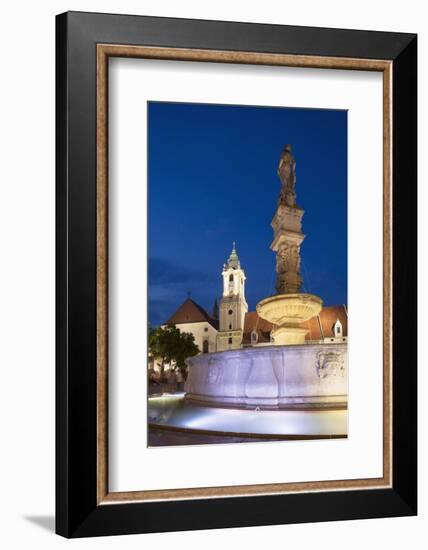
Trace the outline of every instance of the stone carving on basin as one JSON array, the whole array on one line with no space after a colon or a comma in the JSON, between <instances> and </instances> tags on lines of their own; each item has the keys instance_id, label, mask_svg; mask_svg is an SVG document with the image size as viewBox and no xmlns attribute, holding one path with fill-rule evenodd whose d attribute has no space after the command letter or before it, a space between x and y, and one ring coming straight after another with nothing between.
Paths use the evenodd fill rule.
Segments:
<instances>
[{"instance_id":1,"label":"stone carving on basin","mask_svg":"<svg viewBox=\"0 0 428 550\"><path fill-rule=\"evenodd\" d=\"M305 344L292 346L270 346L240 349L195 356L186 360L189 372L185 387L186 399L211 406L219 406L268 409L296 407L322 408L327 407L341 408L347 406L347 344Z\"/></svg>"},{"instance_id":2,"label":"stone carving on basin","mask_svg":"<svg viewBox=\"0 0 428 550\"><path fill-rule=\"evenodd\" d=\"M345 374L345 367L342 354L341 354L334 350L332 351L321 351L317 353L317 373L320 378L324 379L328 377L339 377L344 378Z\"/></svg>"}]
</instances>

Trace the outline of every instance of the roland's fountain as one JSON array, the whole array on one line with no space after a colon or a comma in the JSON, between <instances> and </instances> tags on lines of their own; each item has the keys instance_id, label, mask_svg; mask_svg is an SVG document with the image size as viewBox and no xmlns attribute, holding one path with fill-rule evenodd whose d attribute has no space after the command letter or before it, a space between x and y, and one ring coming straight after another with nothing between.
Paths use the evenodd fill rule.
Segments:
<instances>
[{"instance_id":1,"label":"roland's fountain","mask_svg":"<svg viewBox=\"0 0 428 550\"><path fill-rule=\"evenodd\" d=\"M278 172L282 185L277 209L271 223L274 233L274 238L270 248L276 253L276 286L277 294L266 298L257 304L257 313L263 318L277 326L273 333L275 344L280 345L304 344L308 330L301 324L319 314L322 308L322 300L318 297L311 294L299 293L302 283L302 278L300 272L300 247L305 237L301 230L302 219L304 211L297 207L295 188L295 161L291 154L291 147L287 144L281 157Z\"/></svg>"},{"instance_id":2,"label":"roland's fountain","mask_svg":"<svg viewBox=\"0 0 428 550\"><path fill-rule=\"evenodd\" d=\"M344 437L347 433L347 344L342 342L324 343L322 339L316 343L305 343L308 330L307 321L320 313L323 303L318 296L300 292L302 281L300 270L300 247L305 237L301 230L304 211L297 206L295 188L296 180L295 161L287 144L282 153L278 168L281 189L276 211L271 223L274 235L271 248L276 254L276 294L261 300L257 305L257 314L274 325L272 345L262 345L198 355L186 360L189 370L185 388L184 412L186 406L199 408L200 413L184 428L229 433L245 433L283 436Z\"/></svg>"}]
</instances>

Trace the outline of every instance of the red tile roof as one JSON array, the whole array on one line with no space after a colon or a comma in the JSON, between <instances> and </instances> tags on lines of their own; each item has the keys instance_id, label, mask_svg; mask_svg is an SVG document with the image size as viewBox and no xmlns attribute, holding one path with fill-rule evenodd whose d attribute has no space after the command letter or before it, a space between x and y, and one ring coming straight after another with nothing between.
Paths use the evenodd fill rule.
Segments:
<instances>
[{"instance_id":1,"label":"red tile roof","mask_svg":"<svg viewBox=\"0 0 428 550\"><path fill-rule=\"evenodd\" d=\"M251 344L251 331L256 330L258 337L257 343L266 343L270 342L270 333L274 325L258 316L258 312L252 311L254 312L247 312L245 316L244 326L243 343L246 344Z\"/></svg>"},{"instance_id":2,"label":"red tile roof","mask_svg":"<svg viewBox=\"0 0 428 550\"><path fill-rule=\"evenodd\" d=\"M329 337L334 337L334 325L337 319L341 322L343 335L346 337L348 332L347 313L345 306L326 306L321 311L319 317L315 317L301 324L309 330L305 340L317 340ZM258 316L257 312L248 312L245 318L243 342L245 344L251 342L251 331L256 330L258 334L258 342L270 342L270 332L274 325L263 319Z\"/></svg>"},{"instance_id":3,"label":"red tile roof","mask_svg":"<svg viewBox=\"0 0 428 550\"><path fill-rule=\"evenodd\" d=\"M346 307L342 305L343 306L328 306L323 308L320 313L319 317L315 317L302 324L310 330L306 337L307 340L313 340L330 337L334 337L334 325L338 319L342 325L342 334L346 337L348 333L348 320Z\"/></svg>"},{"instance_id":4,"label":"red tile roof","mask_svg":"<svg viewBox=\"0 0 428 550\"><path fill-rule=\"evenodd\" d=\"M193 323L198 322L207 322L211 324L214 328L218 328L218 321L214 319L198 304L191 299L189 297L176 311L168 320L165 324L171 325L174 324Z\"/></svg>"}]
</instances>

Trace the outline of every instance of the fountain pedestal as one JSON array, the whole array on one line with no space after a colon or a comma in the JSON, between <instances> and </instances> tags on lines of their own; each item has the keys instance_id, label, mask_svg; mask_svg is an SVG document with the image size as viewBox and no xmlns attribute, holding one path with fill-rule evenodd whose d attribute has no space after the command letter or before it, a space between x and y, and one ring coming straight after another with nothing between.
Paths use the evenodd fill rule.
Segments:
<instances>
[{"instance_id":1,"label":"fountain pedestal","mask_svg":"<svg viewBox=\"0 0 428 550\"><path fill-rule=\"evenodd\" d=\"M257 304L257 312L260 317L278 326L272 333L275 345L283 345L304 344L308 329L302 326L301 323L319 314L322 308L322 300L318 297L311 294L301 293L292 293L288 294L279 294L266 298Z\"/></svg>"}]
</instances>

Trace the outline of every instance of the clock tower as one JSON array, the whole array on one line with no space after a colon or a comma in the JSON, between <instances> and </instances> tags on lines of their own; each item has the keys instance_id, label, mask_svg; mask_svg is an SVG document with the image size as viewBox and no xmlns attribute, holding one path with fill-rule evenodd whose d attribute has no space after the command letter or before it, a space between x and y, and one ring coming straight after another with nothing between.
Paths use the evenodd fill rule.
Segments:
<instances>
[{"instance_id":1,"label":"clock tower","mask_svg":"<svg viewBox=\"0 0 428 550\"><path fill-rule=\"evenodd\" d=\"M224 264L222 273L223 283L223 295L220 303L219 330L217 337L217 351L222 351L230 349L238 349L242 347L242 340L244 328L245 316L248 310L248 306L245 297L245 283L246 277L243 269L241 268L239 258L236 251L235 243L233 243L232 251L227 262Z\"/></svg>"}]
</instances>

